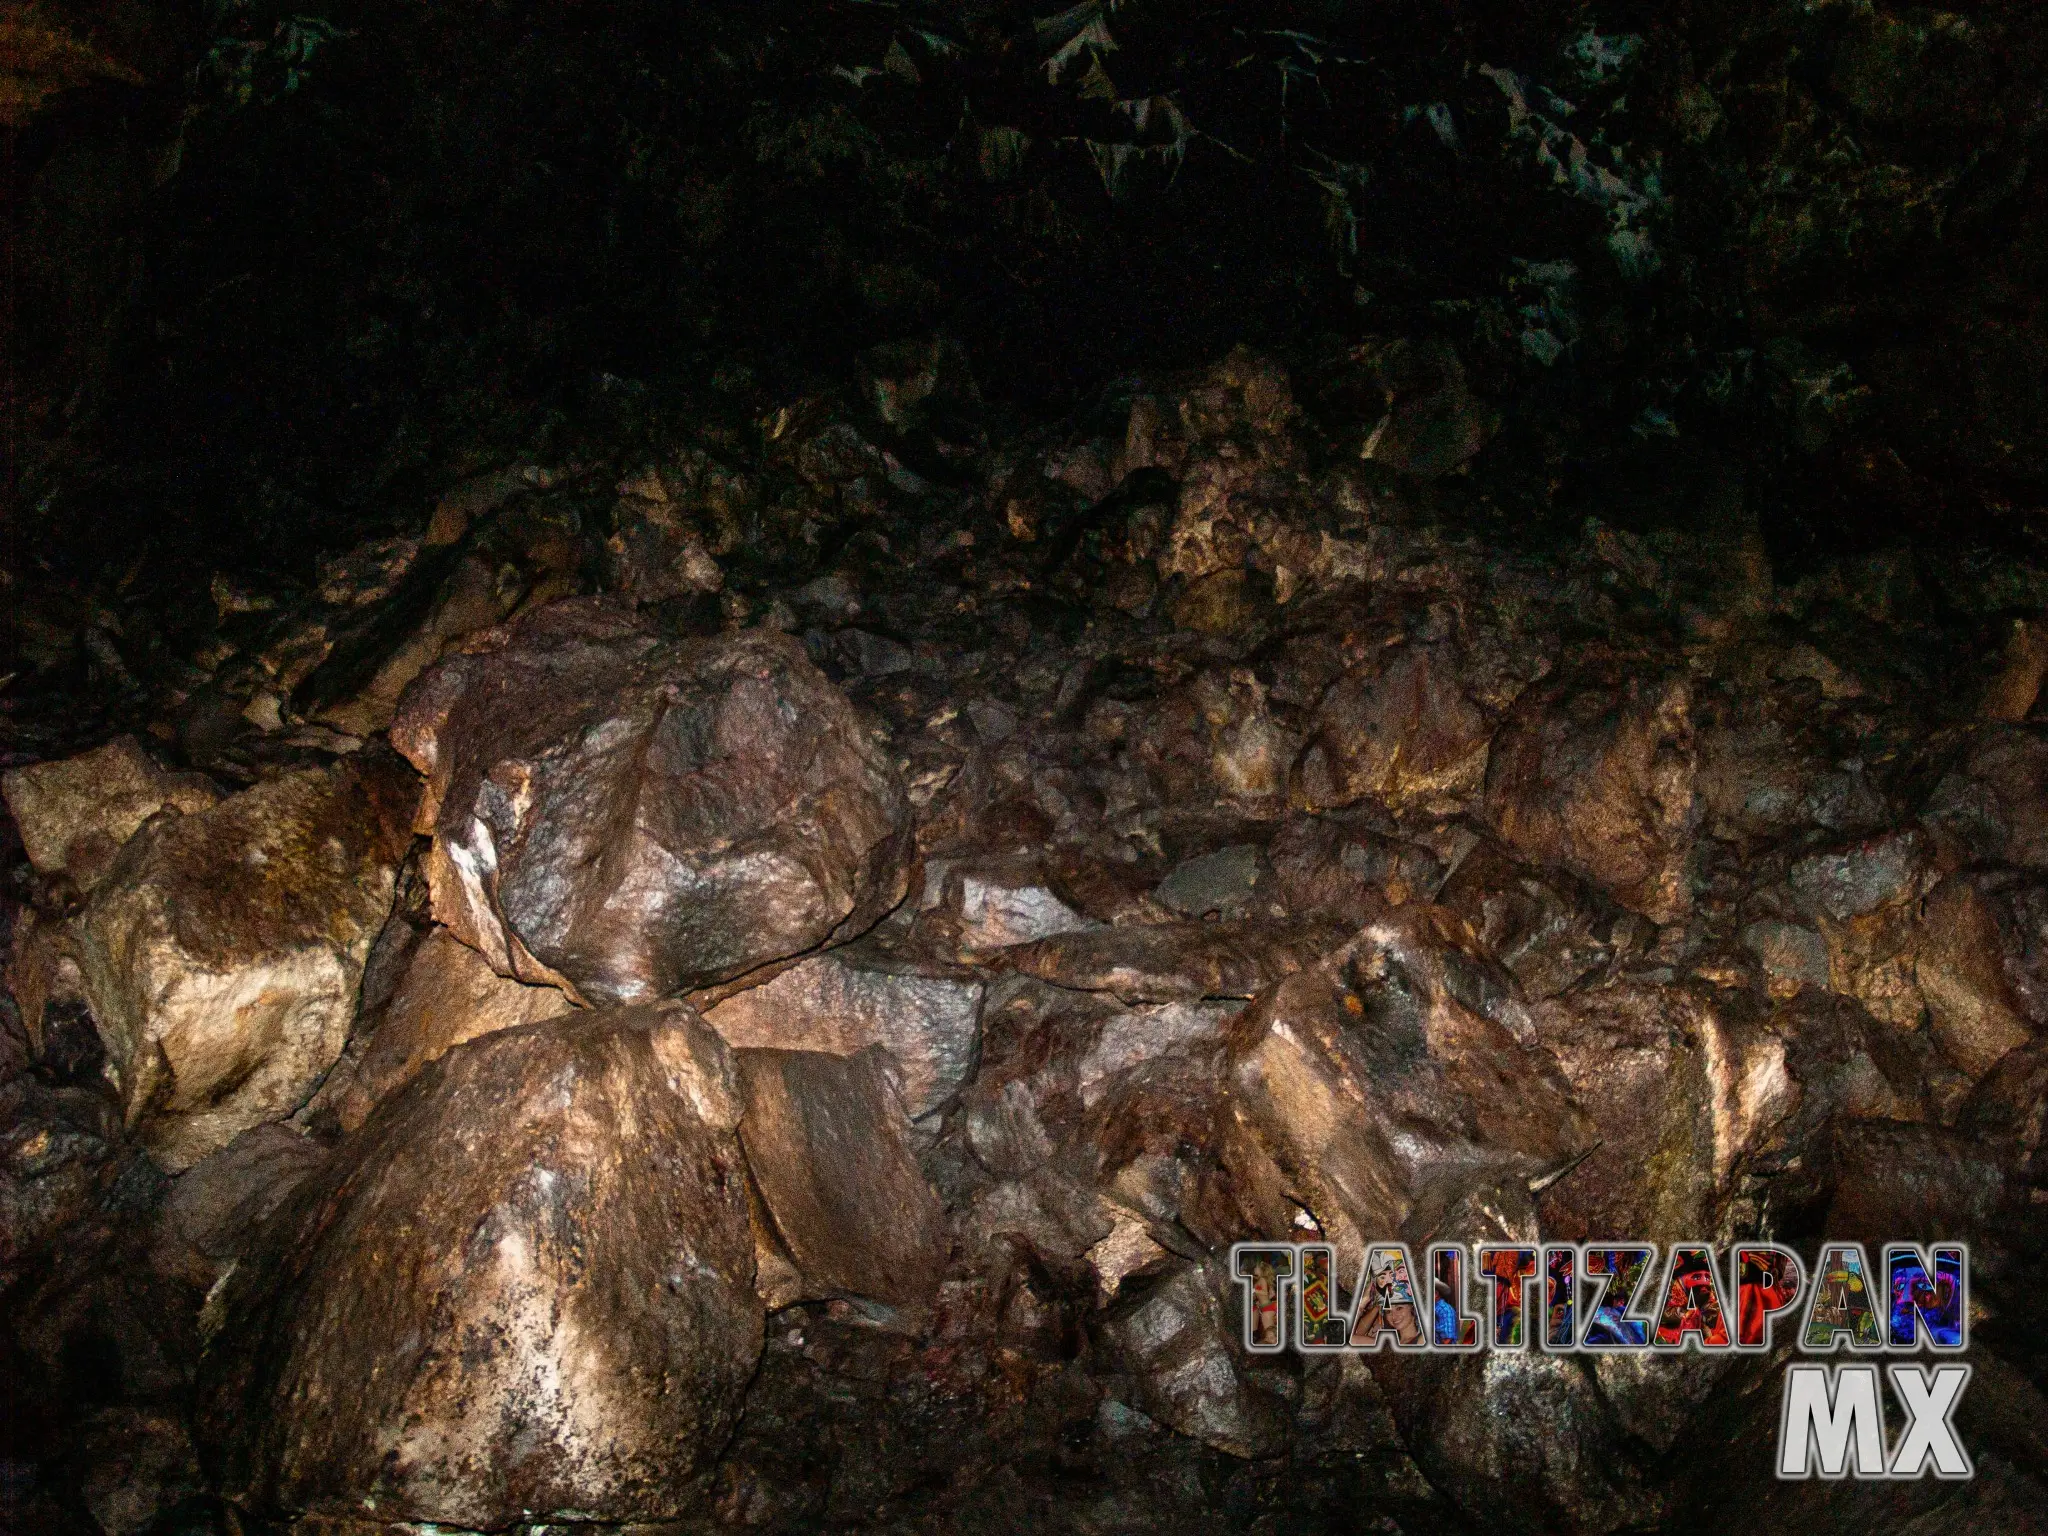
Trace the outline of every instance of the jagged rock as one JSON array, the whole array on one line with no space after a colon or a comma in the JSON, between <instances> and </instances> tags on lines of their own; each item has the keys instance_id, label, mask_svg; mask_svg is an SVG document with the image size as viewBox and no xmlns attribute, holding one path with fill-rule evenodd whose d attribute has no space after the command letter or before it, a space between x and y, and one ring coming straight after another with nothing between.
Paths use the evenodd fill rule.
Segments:
<instances>
[{"instance_id":1,"label":"jagged rock","mask_svg":"<svg viewBox=\"0 0 2048 1536\"><path fill-rule=\"evenodd\" d=\"M1617 683L1595 673L1580 673L1536 686L1522 696L1493 740L1486 776L1484 812L1506 844L1535 863L1558 864L1606 889L1624 906L1661 924L1687 913L1693 900L1687 865L1697 818L1688 684L1678 677L1653 684L1631 676Z\"/></svg>"},{"instance_id":2,"label":"jagged rock","mask_svg":"<svg viewBox=\"0 0 2048 1536\"><path fill-rule=\"evenodd\" d=\"M2048 896L2036 882L1992 873L1955 875L1937 886L1926 899L1914 965L1918 989L1926 1002L1935 1041L1949 1061L1972 1078L1984 1075L2008 1052L2027 1043L2048 1012L2048 987L2043 986L2044 950L2048 947Z\"/></svg>"},{"instance_id":3,"label":"jagged rock","mask_svg":"<svg viewBox=\"0 0 2048 1536\"><path fill-rule=\"evenodd\" d=\"M1627 938L1611 907L1603 912L1598 899L1563 872L1540 872L1519 864L1497 844L1487 842L1471 850L1436 895L1439 903L1467 920L1483 946L1513 973L1528 998L1541 1000L1561 993L1610 960Z\"/></svg>"},{"instance_id":4,"label":"jagged rock","mask_svg":"<svg viewBox=\"0 0 2048 1536\"><path fill-rule=\"evenodd\" d=\"M919 967L856 943L800 962L763 983L732 995L706 1010L705 1019L734 1048L773 1048L849 1056L877 1043L886 1048L899 1071L905 1109L914 1120L948 1104L972 1075L979 1057L980 1019L986 983L962 968Z\"/></svg>"},{"instance_id":5,"label":"jagged rock","mask_svg":"<svg viewBox=\"0 0 2048 1536\"><path fill-rule=\"evenodd\" d=\"M1828 945L1816 929L1773 919L1760 919L1742 929L1742 941L1764 967L1767 988L1773 996L1781 997L1795 994L1802 987L1828 987L1830 980Z\"/></svg>"},{"instance_id":6,"label":"jagged rock","mask_svg":"<svg viewBox=\"0 0 2048 1536\"><path fill-rule=\"evenodd\" d=\"M719 491L740 491L730 501L743 502L744 490L704 461L687 460L669 469L650 467L620 482L612 536L606 542L608 588L642 603L653 603L692 593L716 592L724 585L722 575L691 508L698 499L699 482L709 478L707 511L732 513L737 510Z\"/></svg>"},{"instance_id":7,"label":"jagged rock","mask_svg":"<svg viewBox=\"0 0 2048 1536\"><path fill-rule=\"evenodd\" d=\"M1295 410L1287 374L1274 362L1241 347L1176 396L1164 411L1155 399L1134 405L1126 437L1126 469L1148 464L1164 468L1181 483L1178 503L1157 558L1161 576L1193 580L1242 567L1249 552L1281 531L1277 503L1297 486L1303 470L1302 454L1288 432Z\"/></svg>"},{"instance_id":8,"label":"jagged rock","mask_svg":"<svg viewBox=\"0 0 2048 1536\"><path fill-rule=\"evenodd\" d=\"M1593 1242L1620 1232L1659 1244L1689 1240L1717 1230L1744 1159L1767 1142L1799 1102L1800 1090L1787 1068L1785 1045L1768 1027L1718 1008L1710 990L1625 977L1536 1007L1537 1035L1557 1062L1598 1129L1600 1145L1587 1160L1537 1196L1546 1239Z\"/></svg>"},{"instance_id":9,"label":"jagged rock","mask_svg":"<svg viewBox=\"0 0 2048 1536\"><path fill-rule=\"evenodd\" d=\"M429 1521L466 1529L497 1529L522 1520L659 1521L683 1514L732 1426L762 1343L742 1154L734 1133L742 1109L729 1051L686 1005L670 1003L573 1016L493 1034L449 1051L379 1110L291 1200L213 1298L214 1335L201 1369L199 1427L224 1493L244 1507L337 1519Z\"/></svg>"},{"instance_id":10,"label":"jagged rock","mask_svg":"<svg viewBox=\"0 0 2048 1536\"><path fill-rule=\"evenodd\" d=\"M969 959L992 951L1098 927L1097 921L1073 909L1050 888L1039 860L1022 858L968 861L952 866L927 865L927 896L918 922L934 934L934 944Z\"/></svg>"},{"instance_id":11,"label":"jagged rock","mask_svg":"<svg viewBox=\"0 0 2048 1536\"><path fill-rule=\"evenodd\" d=\"M144 822L167 806L187 815L204 811L219 801L220 793L203 775L170 773L157 766L133 736L123 736L80 756L16 769L0 777L0 787L32 864L40 874L68 873L81 890L89 890L106 871L118 851Z\"/></svg>"},{"instance_id":12,"label":"jagged rock","mask_svg":"<svg viewBox=\"0 0 2048 1536\"><path fill-rule=\"evenodd\" d=\"M1593 1147L1596 1132L1551 1058L1525 1042L1531 1024L1507 977L1469 946L1460 921L1442 908L1418 903L1388 910L1338 953L1270 989L1230 1028L1230 1105L1245 1136L1225 1158L1251 1187L1285 1187L1317 1219L1355 1269L1366 1241L1401 1229L1430 1184L1515 1174L1528 1179L1557 1171ZM1265 1215L1271 1230L1285 1230L1290 1213L1279 1209ZM1262 1155L1279 1171L1279 1185L1255 1164Z\"/></svg>"},{"instance_id":13,"label":"jagged rock","mask_svg":"<svg viewBox=\"0 0 2048 1536\"><path fill-rule=\"evenodd\" d=\"M1105 991L1131 1002L1161 1002L1212 997L1250 998L1267 986L1315 961L1343 942L1343 932L1326 924L1186 921L1152 925L1111 927L1059 935L1005 951L1005 959L1019 971L1057 985L1083 991Z\"/></svg>"},{"instance_id":14,"label":"jagged rock","mask_svg":"<svg viewBox=\"0 0 2048 1536\"><path fill-rule=\"evenodd\" d=\"M1925 1006L1914 970L1919 937L1917 903L1934 879L1924 838L1913 831L1883 835L1835 851L1813 854L1794 863L1789 872L1790 885L1804 913L1816 923L1827 946L1831 987L1858 999L1876 1016L1904 1028L1918 1028Z\"/></svg>"},{"instance_id":15,"label":"jagged rock","mask_svg":"<svg viewBox=\"0 0 2048 1536\"><path fill-rule=\"evenodd\" d=\"M1294 803L1310 811L1340 807L1369 796L1394 810L1446 814L1461 810L1478 794L1484 778L1494 718L1467 691L1460 655L1448 641L1404 643L1334 683L1324 695L1310 722L1306 746L1292 773Z\"/></svg>"},{"instance_id":16,"label":"jagged rock","mask_svg":"<svg viewBox=\"0 0 2048 1536\"><path fill-rule=\"evenodd\" d=\"M429 778L419 824L435 833L428 866L435 916L506 976L559 985L591 1003L647 999L727 980L767 962L863 931L902 897L907 808L892 768L847 704L785 636L756 631L703 640L666 641L651 624L604 599L572 599L540 608L471 642L420 680L393 727L393 740Z\"/></svg>"},{"instance_id":17,"label":"jagged rock","mask_svg":"<svg viewBox=\"0 0 2048 1536\"><path fill-rule=\"evenodd\" d=\"M777 1306L808 1297L864 1298L914 1312L928 1305L944 1272L947 1249L943 1211L909 1151L906 1119L887 1070L884 1049L876 1045L848 1056L793 1050L742 1050L736 1053L746 1110L739 1132L772 1232L795 1271L789 1293L772 1299Z\"/></svg>"},{"instance_id":18,"label":"jagged rock","mask_svg":"<svg viewBox=\"0 0 2048 1536\"><path fill-rule=\"evenodd\" d=\"M194 1250L205 1259L222 1266L242 1256L262 1224L304 1180L326 1161L330 1148L281 1124L254 1126L223 1148L184 1172L173 1182L162 1213L167 1237Z\"/></svg>"},{"instance_id":19,"label":"jagged rock","mask_svg":"<svg viewBox=\"0 0 2048 1536\"><path fill-rule=\"evenodd\" d=\"M543 985L529 986L496 974L478 953L454 939L445 928L433 928L413 947L403 977L379 1012L377 1025L346 1086L336 1095L334 1107L340 1128L350 1132L362 1124L375 1105L452 1047L493 1032L543 1020L570 1011L571 1003L559 989Z\"/></svg>"},{"instance_id":20,"label":"jagged rock","mask_svg":"<svg viewBox=\"0 0 2048 1536\"><path fill-rule=\"evenodd\" d=\"M1923 820L1936 830L1957 840L1973 859L2034 868L2048 868L2048 741L2035 731L2018 725L1982 730L1958 764L1940 779L1923 812Z\"/></svg>"},{"instance_id":21,"label":"jagged rock","mask_svg":"<svg viewBox=\"0 0 2048 1536\"><path fill-rule=\"evenodd\" d=\"M1151 1418L1238 1458L1271 1455L1285 1447L1291 1418L1286 1401L1246 1370L1231 1303L1232 1284L1219 1265L1182 1263L1106 1316L1098 1325L1103 1341L1136 1382L1139 1405Z\"/></svg>"},{"instance_id":22,"label":"jagged rock","mask_svg":"<svg viewBox=\"0 0 2048 1536\"><path fill-rule=\"evenodd\" d=\"M1327 918L1353 928L1361 926L1383 905L1434 897L1444 882L1445 864L1431 849L1344 817L1294 816L1285 823L1268 848L1275 893L1290 915Z\"/></svg>"},{"instance_id":23,"label":"jagged rock","mask_svg":"<svg viewBox=\"0 0 2048 1536\"><path fill-rule=\"evenodd\" d=\"M158 1161L175 1172L218 1150L251 1126L289 1114L306 1100L344 1047L366 956L390 905L418 786L409 771L389 753L365 752L329 770L292 770L198 813L155 818L129 841L72 924L71 943L130 1126Z\"/></svg>"},{"instance_id":24,"label":"jagged rock","mask_svg":"<svg viewBox=\"0 0 2048 1536\"><path fill-rule=\"evenodd\" d=\"M0 1084L0 1285L14 1279L24 1258L38 1249L47 1239L89 1214L104 1177L121 1150L120 1112L104 1093L82 1086L52 1087L25 1073Z\"/></svg>"}]
</instances>

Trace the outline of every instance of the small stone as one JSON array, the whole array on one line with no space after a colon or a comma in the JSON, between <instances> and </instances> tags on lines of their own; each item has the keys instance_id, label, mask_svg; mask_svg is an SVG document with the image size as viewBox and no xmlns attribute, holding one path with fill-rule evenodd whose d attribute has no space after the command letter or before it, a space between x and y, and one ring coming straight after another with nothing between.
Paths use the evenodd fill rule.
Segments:
<instances>
[{"instance_id":1,"label":"small stone","mask_svg":"<svg viewBox=\"0 0 2048 1536\"><path fill-rule=\"evenodd\" d=\"M1256 844L1237 844L1183 862L1156 887L1155 898L1164 906L1186 917L1201 918L1213 912L1229 918L1242 915L1251 902L1264 869L1264 855Z\"/></svg>"}]
</instances>

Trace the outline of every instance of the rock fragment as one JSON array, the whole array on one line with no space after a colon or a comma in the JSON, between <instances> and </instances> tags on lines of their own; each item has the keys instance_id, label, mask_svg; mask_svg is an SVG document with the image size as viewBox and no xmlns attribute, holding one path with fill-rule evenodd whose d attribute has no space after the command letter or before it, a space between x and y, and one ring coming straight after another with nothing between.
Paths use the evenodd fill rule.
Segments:
<instances>
[{"instance_id":1,"label":"rock fragment","mask_svg":"<svg viewBox=\"0 0 2048 1536\"><path fill-rule=\"evenodd\" d=\"M0 778L0 785L32 865L42 874L68 873L82 890L91 888L135 830L166 806L187 815L208 809L220 799L219 792L201 775L168 773L151 760L133 736L122 736L80 756L18 768Z\"/></svg>"},{"instance_id":2,"label":"rock fragment","mask_svg":"<svg viewBox=\"0 0 2048 1536\"><path fill-rule=\"evenodd\" d=\"M289 1114L304 1102L342 1051L366 956L388 910L418 786L410 772L389 753L365 753L327 770L292 770L196 814L155 818L125 846L72 924L71 943L129 1125L159 1162L174 1172L220 1149L249 1127Z\"/></svg>"},{"instance_id":3,"label":"rock fragment","mask_svg":"<svg viewBox=\"0 0 2048 1536\"><path fill-rule=\"evenodd\" d=\"M1662 925L1685 915L1693 901L1687 865L1697 821L1688 683L1678 677L1656 682L1582 672L1534 687L1519 700L1492 743L1484 793L1484 812L1504 841L1532 863L1557 864L1605 888L1624 906Z\"/></svg>"},{"instance_id":4,"label":"rock fragment","mask_svg":"<svg viewBox=\"0 0 2048 1536\"><path fill-rule=\"evenodd\" d=\"M762 984L734 994L707 1010L705 1019L734 1049L773 1048L849 1056L878 1043L886 1048L899 1070L905 1111L916 1120L949 1103L971 1076L979 1058L980 1018L986 983L964 968L916 966L856 943L801 961Z\"/></svg>"},{"instance_id":5,"label":"rock fragment","mask_svg":"<svg viewBox=\"0 0 2048 1536\"><path fill-rule=\"evenodd\" d=\"M909 1151L905 1116L887 1072L884 1051L877 1045L849 1056L791 1050L743 1050L736 1053L746 1112L739 1131L772 1231L796 1271L791 1294L775 1298L775 1304L828 1297L872 1299L894 1309L927 1307L944 1272L947 1248L943 1211Z\"/></svg>"}]
</instances>

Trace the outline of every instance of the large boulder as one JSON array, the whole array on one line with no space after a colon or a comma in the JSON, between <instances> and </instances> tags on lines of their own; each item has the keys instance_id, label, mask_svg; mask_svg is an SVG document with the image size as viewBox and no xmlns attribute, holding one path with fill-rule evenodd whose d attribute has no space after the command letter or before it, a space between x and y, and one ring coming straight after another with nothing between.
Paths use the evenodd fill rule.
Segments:
<instances>
[{"instance_id":1,"label":"large boulder","mask_svg":"<svg viewBox=\"0 0 2048 1536\"><path fill-rule=\"evenodd\" d=\"M727 980L768 962L864 931L903 896L907 806L891 765L844 698L785 636L765 631L675 641L625 607L599 598L552 603L474 639L428 672L406 698L391 737L430 781L418 826L435 836L428 866L435 917L506 976L562 986L588 1003L640 1002Z\"/></svg>"},{"instance_id":2,"label":"large boulder","mask_svg":"<svg viewBox=\"0 0 2048 1536\"><path fill-rule=\"evenodd\" d=\"M367 751L328 770L294 769L195 814L155 816L127 842L73 922L69 940L130 1126L157 1161L174 1172L226 1146L240 1131L289 1114L305 1102L340 1054L347 1037L365 959L391 904L397 865L406 847L417 781L393 754Z\"/></svg>"},{"instance_id":3,"label":"large boulder","mask_svg":"<svg viewBox=\"0 0 2048 1536\"><path fill-rule=\"evenodd\" d=\"M524 1520L660 1521L682 1514L731 1429L763 1340L738 1125L741 1103L729 1051L686 1004L673 1003L578 1015L496 1033L449 1051L379 1110L283 1207L211 1302L216 1330L201 1365L199 1428L221 1491L247 1509L497 1530Z\"/></svg>"},{"instance_id":4,"label":"large boulder","mask_svg":"<svg viewBox=\"0 0 2048 1536\"><path fill-rule=\"evenodd\" d=\"M1538 685L1521 696L1492 742L1484 791L1484 812L1506 844L1529 862L1559 865L1603 887L1622 905L1661 924L1683 917L1691 907L1689 859L1697 822L1689 685L1680 676L1661 681L1612 677L1595 667Z\"/></svg>"}]
</instances>

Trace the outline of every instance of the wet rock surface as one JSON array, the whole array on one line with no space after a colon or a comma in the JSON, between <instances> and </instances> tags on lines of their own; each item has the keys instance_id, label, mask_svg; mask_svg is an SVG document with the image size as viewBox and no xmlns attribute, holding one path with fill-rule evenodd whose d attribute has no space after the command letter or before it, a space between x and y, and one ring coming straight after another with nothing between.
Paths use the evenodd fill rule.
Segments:
<instances>
[{"instance_id":1,"label":"wet rock surface","mask_svg":"<svg viewBox=\"0 0 2048 1536\"><path fill-rule=\"evenodd\" d=\"M1768 1508L1871 1532L1910 1530L1944 1503L1764 1487L1737 1438L1775 1399L1777 1361L1254 1356L1242 1347L1231 1243L1320 1236L1354 1272L1367 1241L1441 1242L1960 1237L1975 1255L1982 1479L1955 1504L1989 1529L2026 1529L2048 1509L2025 1427L2044 1364L2019 1300L2042 1247L2048 920L2037 819L2042 742L1990 600L1930 555L1775 576L1748 534L1684 545L1598 523L1559 543L1463 533L1443 502L1498 425L1455 360L1415 345L1370 361L1386 409L1332 461L1287 370L1254 352L1140 382L1098 420L920 445L956 362L874 362L879 419L810 399L763 431L461 481L430 525L332 556L302 591L221 590L204 670L7 762L8 1000L0 1014L0 1364L28 1406L0 1443L0 1527L68 1533L655 1530L1690 1530L1736 1485Z\"/></svg>"}]
</instances>

